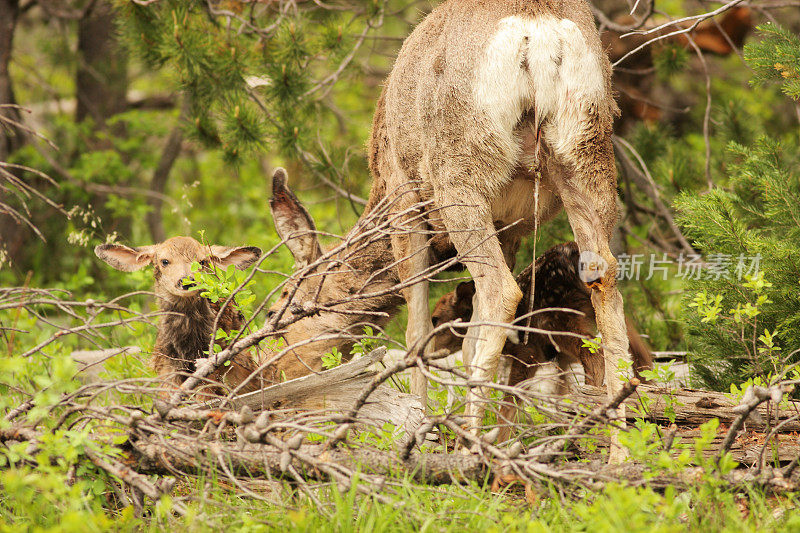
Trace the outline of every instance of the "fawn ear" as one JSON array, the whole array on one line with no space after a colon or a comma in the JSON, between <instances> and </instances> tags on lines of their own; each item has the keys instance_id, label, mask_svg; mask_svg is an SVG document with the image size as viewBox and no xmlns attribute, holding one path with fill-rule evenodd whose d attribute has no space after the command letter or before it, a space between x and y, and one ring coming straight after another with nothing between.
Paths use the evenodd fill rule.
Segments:
<instances>
[{"instance_id":1,"label":"fawn ear","mask_svg":"<svg viewBox=\"0 0 800 533\"><path fill-rule=\"evenodd\" d=\"M139 270L152 263L155 252L155 245L133 248L119 244L104 244L98 245L95 249L95 254L101 259L117 270L127 272L131 272Z\"/></svg>"},{"instance_id":2,"label":"fawn ear","mask_svg":"<svg viewBox=\"0 0 800 533\"><path fill-rule=\"evenodd\" d=\"M293 255L295 260L295 268L303 268L321 256L322 252L316 233L316 228L313 220L307 210L287 186L288 175L283 168L277 168L274 173L272 181L272 197L269 203L278 236L282 239Z\"/></svg>"},{"instance_id":3,"label":"fawn ear","mask_svg":"<svg viewBox=\"0 0 800 533\"><path fill-rule=\"evenodd\" d=\"M245 247L229 247L213 245L210 246L212 258L219 266L226 267L230 265L235 265L238 270L245 270L253 264L257 262L261 255L261 248L249 246Z\"/></svg>"},{"instance_id":4,"label":"fawn ear","mask_svg":"<svg viewBox=\"0 0 800 533\"><path fill-rule=\"evenodd\" d=\"M473 297L475 293L475 285L474 281L460 282L455 290L455 302L454 302L457 315L464 320L469 321L471 318L473 311Z\"/></svg>"},{"instance_id":5,"label":"fawn ear","mask_svg":"<svg viewBox=\"0 0 800 533\"><path fill-rule=\"evenodd\" d=\"M466 281L458 284L456 288L456 295L458 303L469 303L471 306L472 299L475 293L475 285L474 281Z\"/></svg>"}]
</instances>

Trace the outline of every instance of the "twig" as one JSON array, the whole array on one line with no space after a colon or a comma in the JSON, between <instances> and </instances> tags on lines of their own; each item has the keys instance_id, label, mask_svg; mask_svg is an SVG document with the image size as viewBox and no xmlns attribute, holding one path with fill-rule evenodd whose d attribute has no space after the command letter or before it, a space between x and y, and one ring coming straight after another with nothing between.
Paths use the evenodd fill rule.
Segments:
<instances>
[{"instance_id":1,"label":"twig","mask_svg":"<svg viewBox=\"0 0 800 533\"><path fill-rule=\"evenodd\" d=\"M740 404L732 409L735 412L740 414L731 425L724 439L720 448L720 457L729 450L733 443L737 434L749 416L759 405L768 400L773 399L776 403L780 402L783 393L779 386L774 386L767 388L755 386L750 386L746 391L744 396Z\"/></svg>"},{"instance_id":2,"label":"twig","mask_svg":"<svg viewBox=\"0 0 800 533\"><path fill-rule=\"evenodd\" d=\"M105 458L93 451L88 446L84 449L86 455L94 465L119 479L134 489L140 491L145 495L157 502L167 492L158 488L153 484L144 476L138 473L122 463L112 458ZM173 510L182 516L187 516L188 510L181 502L172 502L172 506Z\"/></svg>"},{"instance_id":3,"label":"twig","mask_svg":"<svg viewBox=\"0 0 800 533\"><path fill-rule=\"evenodd\" d=\"M579 435L585 433L594 426L613 418L612 412L621 405L628 397L634 393L640 382L637 378L633 378L629 381L624 383L617 395L604 404L597 407L576 426L573 429L571 433ZM540 445L532 449L527 455L531 457L535 457L538 462L544 463L549 462L558 457L560 449L564 446L565 440L555 440L550 442Z\"/></svg>"}]
</instances>

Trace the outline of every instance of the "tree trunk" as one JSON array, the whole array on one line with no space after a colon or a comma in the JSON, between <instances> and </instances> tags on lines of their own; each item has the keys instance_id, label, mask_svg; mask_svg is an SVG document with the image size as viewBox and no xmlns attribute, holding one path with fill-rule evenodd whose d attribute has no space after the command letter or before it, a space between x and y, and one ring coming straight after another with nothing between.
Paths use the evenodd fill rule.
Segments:
<instances>
[{"instance_id":1,"label":"tree trunk","mask_svg":"<svg viewBox=\"0 0 800 533\"><path fill-rule=\"evenodd\" d=\"M106 120L127 109L127 55L119 42L114 13L109 0L95 0L91 8L78 22L78 67L76 75L76 123L91 119L95 130L106 130ZM115 231L126 238L131 238L133 223L131 216L119 216L111 217L104 208L106 195L96 195L92 201L93 205L98 206L97 215L106 222L105 229L109 232ZM100 150L113 148L111 139L94 137L90 143L90 148ZM122 137L125 133L121 123L110 132L114 137ZM124 186L130 183L119 183Z\"/></svg>"},{"instance_id":2,"label":"tree trunk","mask_svg":"<svg viewBox=\"0 0 800 533\"><path fill-rule=\"evenodd\" d=\"M156 194L148 198L148 203L152 210L146 214L146 220L152 239L154 243L163 242L166 238L163 223L163 197L169 176L176 160L181 152L183 137L181 122L187 118L189 113L188 99L184 98L178 122L168 137L157 166L153 174L150 184L150 191Z\"/></svg>"},{"instance_id":3,"label":"tree trunk","mask_svg":"<svg viewBox=\"0 0 800 533\"><path fill-rule=\"evenodd\" d=\"M16 108L4 106L16 104L11 77L9 71L9 67L12 51L14 35L19 15L19 0L0 0L0 107L0 114L16 122L20 122L20 113ZM24 133L14 126L0 120L0 161L6 161L9 154L22 145L24 141Z\"/></svg>"},{"instance_id":4,"label":"tree trunk","mask_svg":"<svg viewBox=\"0 0 800 533\"><path fill-rule=\"evenodd\" d=\"M16 105L16 101L9 69L13 46L13 40L19 16L19 0L0 0L0 107L0 115L16 122L20 122L21 116L18 109L9 106ZM14 218L5 214L0 214L0 252L6 253L12 264L16 263L20 251L25 241L22 235L21 227ZM25 134L21 129L0 119L0 161L7 161L9 155L24 144Z\"/></svg>"},{"instance_id":5,"label":"tree trunk","mask_svg":"<svg viewBox=\"0 0 800 533\"><path fill-rule=\"evenodd\" d=\"M96 125L100 127L105 124L104 120L126 109L127 77L127 56L119 43L114 21L114 15L109 3L103 0L99 0L78 24L78 45L79 63L76 81L77 95L76 120L80 122L88 117L93 119Z\"/></svg>"}]
</instances>

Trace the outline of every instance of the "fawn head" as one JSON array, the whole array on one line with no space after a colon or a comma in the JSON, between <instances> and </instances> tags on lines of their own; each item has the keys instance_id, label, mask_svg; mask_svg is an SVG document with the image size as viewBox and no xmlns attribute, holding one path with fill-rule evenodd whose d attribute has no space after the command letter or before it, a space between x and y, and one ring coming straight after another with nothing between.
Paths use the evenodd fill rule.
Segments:
<instances>
[{"instance_id":1,"label":"fawn head","mask_svg":"<svg viewBox=\"0 0 800 533\"><path fill-rule=\"evenodd\" d=\"M437 302L431 315L433 327L459 319L465 322L469 322L472 316L473 308L472 300L475 293L475 285L473 281L466 281L458 284L455 290L448 293L441 297ZM464 336L467 330L463 329L455 331L451 328L438 333L434 340L436 350L447 349L452 353L461 350Z\"/></svg>"},{"instance_id":2,"label":"fawn head","mask_svg":"<svg viewBox=\"0 0 800 533\"><path fill-rule=\"evenodd\" d=\"M133 248L119 244L104 244L96 247L95 252L98 257L117 270L128 272L137 271L151 264L154 269L155 292L160 296L173 301L177 298L195 297L197 293L192 282L191 264L196 261L204 268L210 268L212 264L222 268L233 265L242 270L246 269L257 261L262 253L258 247L231 247L212 245L204 245L190 237L179 236L171 238L159 244Z\"/></svg>"}]
</instances>

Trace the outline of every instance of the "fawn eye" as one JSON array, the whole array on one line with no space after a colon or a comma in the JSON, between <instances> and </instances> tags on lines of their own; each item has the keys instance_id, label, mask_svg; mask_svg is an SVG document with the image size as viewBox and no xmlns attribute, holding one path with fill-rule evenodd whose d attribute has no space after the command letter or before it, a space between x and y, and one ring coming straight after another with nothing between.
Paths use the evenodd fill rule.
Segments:
<instances>
[{"instance_id":1,"label":"fawn eye","mask_svg":"<svg viewBox=\"0 0 800 533\"><path fill-rule=\"evenodd\" d=\"M209 265L209 261L206 259L202 259L204 260L199 261L199 263L203 268L207 268Z\"/></svg>"},{"instance_id":2,"label":"fawn eye","mask_svg":"<svg viewBox=\"0 0 800 533\"><path fill-rule=\"evenodd\" d=\"M161 265L164 266L168 266L170 263L170 261L166 259L162 259L161 261Z\"/></svg>"}]
</instances>

